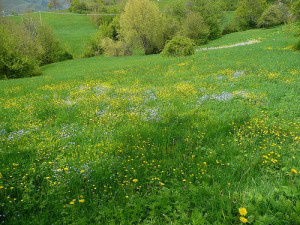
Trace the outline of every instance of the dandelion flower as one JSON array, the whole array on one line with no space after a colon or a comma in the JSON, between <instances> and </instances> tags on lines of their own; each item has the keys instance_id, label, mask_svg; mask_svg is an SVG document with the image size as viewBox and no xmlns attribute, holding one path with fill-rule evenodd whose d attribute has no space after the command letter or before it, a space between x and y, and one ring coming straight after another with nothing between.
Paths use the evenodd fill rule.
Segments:
<instances>
[{"instance_id":1,"label":"dandelion flower","mask_svg":"<svg viewBox=\"0 0 300 225\"><path fill-rule=\"evenodd\" d=\"M84 170L81 170L80 173L84 173Z\"/></svg>"},{"instance_id":2,"label":"dandelion flower","mask_svg":"<svg viewBox=\"0 0 300 225\"><path fill-rule=\"evenodd\" d=\"M298 173L296 169L291 169L291 173L297 174Z\"/></svg>"},{"instance_id":3,"label":"dandelion flower","mask_svg":"<svg viewBox=\"0 0 300 225\"><path fill-rule=\"evenodd\" d=\"M242 207L238 209L240 210L239 211L240 215L245 216L247 215L247 211L246 208Z\"/></svg>"},{"instance_id":4,"label":"dandelion flower","mask_svg":"<svg viewBox=\"0 0 300 225\"><path fill-rule=\"evenodd\" d=\"M243 223L247 223L249 221L244 217L240 217L240 221Z\"/></svg>"},{"instance_id":5,"label":"dandelion flower","mask_svg":"<svg viewBox=\"0 0 300 225\"><path fill-rule=\"evenodd\" d=\"M76 202L72 201L71 200L70 205L74 205L74 203Z\"/></svg>"},{"instance_id":6,"label":"dandelion flower","mask_svg":"<svg viewBox=\"0 0 300 225\"><path fill-rule=\"evenodd\" d=\"M80 199L79 202L80 203L84 203L85 200L84 199Z\"/></svg>"},{"instance_id":7,"label":"dandelion flower","mask_svg":"<svg viewBox=\"0 0 300 225\"><path fill-rule=\"evenodd\" d=\"M133 182L136 183L138 182L138 179L133 179Z\"/></svg>"}]
</instances>

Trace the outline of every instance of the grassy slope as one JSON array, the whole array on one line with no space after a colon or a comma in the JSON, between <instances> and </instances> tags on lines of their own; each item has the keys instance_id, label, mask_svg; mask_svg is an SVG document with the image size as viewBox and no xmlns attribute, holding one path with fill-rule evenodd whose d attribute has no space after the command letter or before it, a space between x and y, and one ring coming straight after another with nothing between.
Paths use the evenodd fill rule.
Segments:
<instances>
[{"instance_id":1,"label":"grassy slope","mask_svg":"<svg viewBox=\"0 0 300 225\"><path fill-rule=\"evenodd\" d=\"M212 223L233 224L238 214L238 207L245 206L248 211L247 218L258 224L296 224L299 219L299 197L295 194L299 189L299 176L288 173L293 168L300 170L299 138L295 137L299 134L299 54L286 49L296 40L291 36L286 39L282 27L268 30L254 30L232 34L212 42L207 46L216 46L262 37L262 43L254 45L198 53L194 56L182 58L165 58L158 55L111 58L98 57L87 59L78 59L45 66L43 76L26 79L0 81L0 137L3 141L0 145L1 171L3 177L0 181L6 192L0 190L1 201L8 223L26 223L30 222L51 223L110 223L165 224ZM225 91L236 95L229 101L203 100L205 96L218 95ZM234 78L236 71L244 71L244 75ZM85 203L79 203L78 199L85 199ZM17 214L21 215L19 219L15 219ZM15 197L13 203L8 202Z\"/></svg>"},{"instance_id":2,"label":"grassy slope","mask_svg":"<svg viewBox=\"0 0 300 225\"><path fill-rule=\"evenodd\" d=\"M82 55L86 43L97 31L96 25L92 24L87 16L63 15L52 14L48 13L42 13L42 21L48 24L52 27L54 32L57 37L70 51L76 57ZM13 17L13 20L20 21L21 17L19 16L17 17ZM36 14L31 14L37 19L39 19L39 14L35 13ZM80 26L77 25L80 24Z\"/></svg>"}]
</instances>

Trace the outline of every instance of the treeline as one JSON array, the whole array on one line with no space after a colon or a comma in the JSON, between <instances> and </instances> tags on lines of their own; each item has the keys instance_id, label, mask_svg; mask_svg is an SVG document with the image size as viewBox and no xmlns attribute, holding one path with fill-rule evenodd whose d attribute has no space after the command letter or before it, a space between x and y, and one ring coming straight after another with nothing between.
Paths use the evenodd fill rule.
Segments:
<instances>
[{"instance_id":1,"label":"treeline","mask_svg":"<svg viewBox=\"0 0 300 225\"><path fill-rule=\"evenodd\" d=\"M185 55L192 54L192 46L204 44L210 40L218 38L223 34L259 27L264 27L266 28L294 21L298 18L297 10L292 10L299 2L299 0L293 2L289 1L245 0L236 1L212 0L180 0L167 7L163 12L159 10L157 3L147 0L127 0L122 2L124 6L121 11L121 16L112 17L94 16L90 18L99 28L98 34L93 37L87 45L84 56L89 57L102 54L110 56L114 56L131 55L132 49L137 48L143 49L145 54L154 54L162 52L166 55ZM232 21L223 29L222 22L224 10L228 8L228 4L236 6ZM100 4L101 1L94 1Z\"/></svg>"}]
</instances>

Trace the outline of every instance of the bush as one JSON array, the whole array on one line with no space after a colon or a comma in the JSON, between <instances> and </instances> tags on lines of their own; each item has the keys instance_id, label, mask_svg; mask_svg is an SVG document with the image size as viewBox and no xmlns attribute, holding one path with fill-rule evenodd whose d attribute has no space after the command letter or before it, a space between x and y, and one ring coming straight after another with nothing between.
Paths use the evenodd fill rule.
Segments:
<instances>
[{"instance_id":1,"label":"bush","mask_svg":"<svg viewBox=\"0 0 300 225\"><path fill-rule=\"evenodd\" d=\"M40 65L43 65L68 59L73 59L72 55L65 50L63 48L60 43L56 38L53 31L49 25L45 24L40 24L39 22L35 21L30 17L26 17L22 18L22 23L27 32L35 43L35 46L37 46L42 50L40 51L35 53L34 56L40 63Z\"/></svg>"},{"instance_id":2,"label":"bush","mask_svg":"<svg viewBox=\"0 0 300 225\"><path fill-rule=\"evenodd\" d=\"M0 43L0 77L9 79L12 78L17 78L33 76L42 74L38 66L39 61L34 58L34 55L40 51L40 50L35 44L24 28L18 25L11 22L7 22L5 21L0 24L2 28L0 30L0 40L2 40Z\"/></svg>"},{"instance_id":3,"label":"bush","mask_svg":"<svg viewBox=\"0 0 300 225\"><path fill-rule=\"evenodd\" d=\"M104 55L109 56L127 56L132 55L132 52L131 52L129 47L122 41L115 41L109 38L104 38L101 42L101 44L104 50Z\"/></svg>"},{"instance_id":4,"label":"bush","mask_svg":"<svg viewBox=\"0 0 300 225\"><path fill-rule=\"evenodd\" d=\"M86 14L88 11L88 7L86 3L84 2L79 1L81 0L73 0L71 3L69 10L70 11L76 13L82 14Z\"/></svg>"},{"instance_id":5,"label":"bush","mask_svg":"<svg viewBox=\"0 0 300 225\"><path fill-rule=\"evenodd\" d=\"M185 56L192 55L195 53L194 46L194 42L190 38L179 36L175 36L171 41L167 42L161 54L167 56Z\"/></svg>"},{"instance_id":6,"label":"bush","mask_svg":"<svg viewBox=\"0 0 300 225\"><path fill-rule=\"evenodd\" d=\"M234 14L234 21L238 26L240 30L245 30L251 28L253 28L257 26L258 19L259 19L266 8L267 4L266 0L243 0L239 2L238 7Z\"/></svg>"},{"instance_id":7,"label":"bush","mask_svg":"<svg viewBox=\"0 0 300 225\"><path fill-rule=\"evenodd\" d=\"M103 54L104 50L102 47L101 42L103 38L101 33L99 32L91 38L86 44L86 46L84 52L84 57L91 57Z\"/></svg>"},{"instance_id":8,"label":"bush","mask_svg":"<svg viewBox=\"0 0 300 225\"><path fill-rule=\"evenodd\" d=\"M104 21L104 23L103 23L99 26L100 32L102 36L102 38L106 38L104 37L110 38L114 40L118 40L119 32L120 28L119 17L117 16L109 23L108 21Z\"/></svg>"},{"instance_id":9,"label":"bush","mask_svg":"<svg viewBox=\"0 0 300 225\"><path fill-rule=\"evenodd\" d=\"M237 28L233 23L229 23L231 24L228 24L223 28L222 35L230 34L231 33L237 32Z\"/></svg>"},{"instance_id":10,"label":"bush","mask_svg":"<svg viewBox=\"0 0 300 225\"><path fill-rule=\"evenodd\" d=\"M183 22L182 27L182 32L183 36L187 37L195 41L196 44L198 45L207 43L210 32L210 30L209 28L204 21L203 17L198 13L192 12L190 12L187 16Z\"/></svg>"},{"instance_id":11,"label":"bush","mask_svg":"<svg viewBox=\"0 0 300 225\"><path fill-rule=\"evenodd\" d=\"M39 59L41 63L41 65L49 64L55 62L61 61L67 59L72 59L72 55L66 51L60 46L60 42L56 39L52 30L48 25L44 24L38 27L36 39L42 47L44 53L40 54Z\"/></svg>"},{"instance_id":12,"label":"bush","mask_svg":"<svg viewBox=\"0 0 300 225\"><path fill-rule=\"evenodd\" d=\"M270 27L282 24L284 21L284 16L279 6L280 5L271 5L265 10L260 18L259 18L257 27Z\"/></svg>"}]
</instances>

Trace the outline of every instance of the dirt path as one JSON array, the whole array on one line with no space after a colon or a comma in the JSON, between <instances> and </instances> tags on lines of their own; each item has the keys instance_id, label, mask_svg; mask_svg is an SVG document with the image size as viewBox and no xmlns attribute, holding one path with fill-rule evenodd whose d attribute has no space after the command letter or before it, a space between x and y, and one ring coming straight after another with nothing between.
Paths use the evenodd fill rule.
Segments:
<instances>
[{"instance_id":1,"label":"dirt path","mask_svg":"<svg viewBox=\"0 0 300 225\"><path fill-rule=\"evenodd\" d=\"M203 48L195 50L197 51L203 51L214 50L219 49L230 48L235 47L248 45L260 43L260 41L258 40L251 40L247 42L243 42L231 45L228 45L216 47Z\"/></svg>"}]
</instances>

